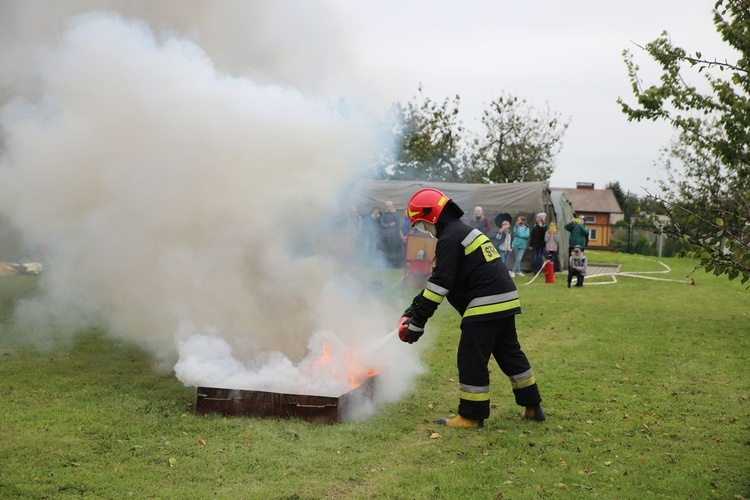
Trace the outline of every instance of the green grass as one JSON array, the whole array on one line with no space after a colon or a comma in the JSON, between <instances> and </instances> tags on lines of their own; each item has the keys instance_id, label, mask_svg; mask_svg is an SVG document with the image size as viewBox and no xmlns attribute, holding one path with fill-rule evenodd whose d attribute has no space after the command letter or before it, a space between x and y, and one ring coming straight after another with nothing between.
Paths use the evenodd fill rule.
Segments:
<instances>
[{"instance_id":1,"label":"green grass","mask_svg":"<svg viewBox=\"0 0 750 500\"><path fill-rule=\"evenodd\" d=\"M517 280L524 310L518 321L519 336L539 382L549 420L543 424L520 421L506 377L492 364L492 415L482 430L454 430L436 426L433 421L455 410L457 402L456 350L459 318L447 303L439 309L419 344L402 348L421 348L425 370L414 392L397 403L386 405L368 420L325 426L300 421L195 416L195 390L153 370L153 360L137 348L108 339L102 331L80 332L64 354L41 353L17 340L10 328L14 300L34 291L37 278L23 276L0 278L0 377L4 404L0 417L0 498L45 498L75 496L98 498L205 498L421 498L541 498L563 496L571 498L746 498L750 497L750 315L750 293L739 284L699 272L694 275L697 285L619 277L616 285L593 285L594 277L581 289L567 289L562 274L553 285L545 283L542 276L526 287L531 275ZM626 255L588 252L590 261L622 263L623 271L662 270L654 261ZM399 275L383 275L382 293L403 309L416 290L389 287ZM663 259L673 271L659 276L683 281L695 266L691 260Z\"/></svg>"}]
</instances>

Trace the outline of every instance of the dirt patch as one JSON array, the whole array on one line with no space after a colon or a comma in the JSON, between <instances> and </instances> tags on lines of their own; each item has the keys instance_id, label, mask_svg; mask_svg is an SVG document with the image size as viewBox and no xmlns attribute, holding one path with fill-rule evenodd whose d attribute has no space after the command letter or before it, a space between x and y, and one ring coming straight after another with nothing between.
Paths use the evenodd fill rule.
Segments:
<instances>
[{"instance_id":1,"label":"dirt patch","mask_svg":"<svg viewBox=\"0 0 750 500\"><path fill-rule=\"evenodd\" d=\"M603 264L599 263L593 264L589 263L586 270L586 275L591 276L599 274L609 274L619 272L621 265L619 264Z\"/></svg>"}]
</instances>

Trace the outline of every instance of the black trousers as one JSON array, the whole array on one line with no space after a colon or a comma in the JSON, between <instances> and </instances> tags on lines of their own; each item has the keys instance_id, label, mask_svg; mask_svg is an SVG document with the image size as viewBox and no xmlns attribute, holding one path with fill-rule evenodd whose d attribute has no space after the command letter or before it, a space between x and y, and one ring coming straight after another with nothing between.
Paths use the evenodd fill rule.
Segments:
<instances>
[{"instance_id":1,"label":"black trousers","mask_svg":"<svg viewBox=\"0 0 750 500\"><path fill-rule=\"evenodd\" d=\"M567 282L569 286L572 282L573 277L577 277L577 284L574 286L581 287L582 287L584 282L585 275L579 271L573 270L574 269L569 269L569 271L567 281Z\"/></svg>"},{"instance_id":2,"label":"black trousers","mask_svg":"<svg viewBox=\"0 0 750 500\"><path fill-rule=\"evenodd\" d=\"M461 387L461 395L459 403L458 414L466 418L483 419L489 417L490 411L489 389L490 379L488 366L491 355L495 359L501 370L510 380L516 403L521 406L532 406L542 401L541 397L528 360L519 343L515 325L515 315L505 318L483 322L461 324L461 339L458 347L457 362Z\"/></svg>"}]
</instances>

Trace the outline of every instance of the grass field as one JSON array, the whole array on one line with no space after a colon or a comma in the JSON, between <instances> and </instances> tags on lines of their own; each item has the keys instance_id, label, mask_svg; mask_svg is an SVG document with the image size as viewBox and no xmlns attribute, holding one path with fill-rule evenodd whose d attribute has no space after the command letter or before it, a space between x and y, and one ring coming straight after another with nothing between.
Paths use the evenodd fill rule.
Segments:
<instances>
[{"instance_id":1,"label":"grass field","mask_svg":"<svg viewBox=\"0 0 750 500\"><path fill-rule=\"evenodd\" d=\"M150 357L135 347L108 339L104 331L80 331L73 346L62 353L40 352L16 338L10 329L14 301L35 291L38 278L25 276L0 277L0 377L3 396L0 417L0 498L125 498L233 498L338 499L371 498L522 499L555 497L578 498L750 498L750 292L741 285L697 271L696 284L618 277L615 284L594 285L612 278L591 278L582 289L566 289L564 275L549 285L541 276L528 286L531 276L517 279L524 312L518 319L519 337L536 373L548 416L546 424L520 421L507 379L492 365L492 415L482 430L457 430L436 426L433 421L456 410L457 398L455 355L459 318L447 303L440 307L419 344L425 369L413 393L363 421L324 426L299 421L195 416L195 388L185 388L173 375L155 372ZM655 259L589 252L589 261L620 263L623 271L662 271ZM381 292L404 309L415 290L388 286L400 276L386 273ZM690 260L662 259L672 271L653 276L684 281L695 265Z\"/></svg>"}]
</instances>

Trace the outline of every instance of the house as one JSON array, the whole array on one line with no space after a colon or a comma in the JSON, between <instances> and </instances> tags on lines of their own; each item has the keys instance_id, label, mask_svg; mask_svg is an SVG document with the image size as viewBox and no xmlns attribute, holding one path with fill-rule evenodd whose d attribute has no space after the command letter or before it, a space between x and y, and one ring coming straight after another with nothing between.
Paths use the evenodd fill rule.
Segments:
<instances>
[{"instance_id":1,"label":"house","mask_svg":"<svg viewBox=\"0 0 750 500\"><path fill-rule=\"evenodd\" d=\"M624 213L611 189L595 189L594 183L578 182L575 189L563 188L551 188L552 193L564 193L570 201L576 216L584 216L586 225L589 229L589 239L588 248L607 250L611 250L610 241L612 233L612 225L624 219ZM560 226L570 221L557 221Z\"/></svg>"}]
</instances>

